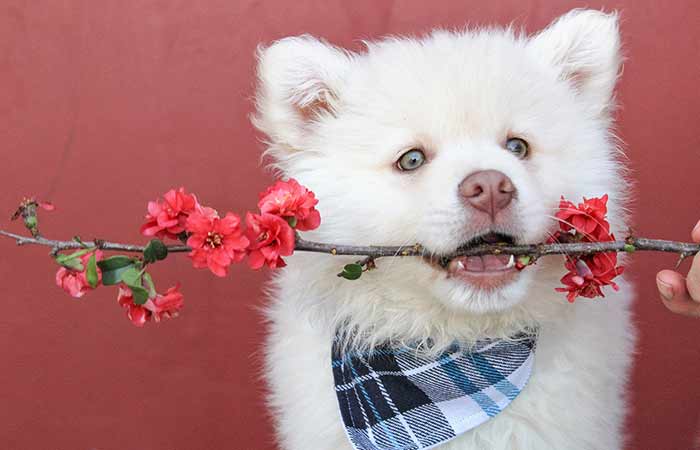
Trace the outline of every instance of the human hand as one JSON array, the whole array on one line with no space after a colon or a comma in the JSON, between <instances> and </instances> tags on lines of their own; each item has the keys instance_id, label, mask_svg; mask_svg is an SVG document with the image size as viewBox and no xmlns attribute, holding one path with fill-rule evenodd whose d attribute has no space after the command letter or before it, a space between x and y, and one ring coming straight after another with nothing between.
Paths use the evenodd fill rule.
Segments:
<instances>
[{"instance_id":1,"label":"human hand","mask_svg":"<svg viewBox=\"0 0 700 450\"><path fill-rule=\"evenodd\" d=\"M671 311L675 313L691 317L700 317L700 252L694 256L689 272L686 277L675 271L671 270L663 270L658 273L656 277L657 287L663 303ZM691 232L691 237L694 242L700 242L700 221Z\"/></svg>"}]
</instances>

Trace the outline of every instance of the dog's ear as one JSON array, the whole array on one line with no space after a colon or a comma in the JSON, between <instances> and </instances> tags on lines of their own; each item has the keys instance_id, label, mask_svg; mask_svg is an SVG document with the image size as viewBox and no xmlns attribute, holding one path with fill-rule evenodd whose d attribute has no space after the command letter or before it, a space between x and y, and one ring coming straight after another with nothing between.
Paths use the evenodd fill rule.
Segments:
<instances>
[{"instance_id":1,"label":"dog's ear","mask_svg":"<svg viewBox=\"0 0 700 450\"><path fill-rule=\"evenodd\" d=\"M613 99L613 92L620 70L621 61L620 38L617 13L608 14L594 10L576 9L560 17L531 40L530 45L539 56L547 58L559 72L561 78L570 82L580 96L586 100L594 111L603 114L609 110Z\"/></svg>"},{"instance_id":2,"label":"dog's ear","mask_svg":"<svg viewBox=\"0 0 700 450\"><path fill-rule=\"evenodd\" d=\"M282 39L267 47L261 47L258 51L258 86L256 96L256 112L253 118L254 125L268 136L271 147L269 151L277 160L284 159L284 153L293 153L302 150L309 130L317 120L326 115L334 115L337 111L340 91L352 58L350 53L328 44L309 35Z\"/></svg>"}]
</instances>

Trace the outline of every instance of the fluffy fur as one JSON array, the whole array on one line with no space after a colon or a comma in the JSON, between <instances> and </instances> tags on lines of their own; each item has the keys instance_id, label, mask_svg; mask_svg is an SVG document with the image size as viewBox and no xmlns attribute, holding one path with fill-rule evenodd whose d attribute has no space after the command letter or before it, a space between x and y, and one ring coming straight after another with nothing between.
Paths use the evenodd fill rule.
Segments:
<instances>
[{"instance_id":1,"label":"fluffy fur","mask_svg":"<svg viewBox=\"0 0 700 450\"><path fill-rule=\"evenodd\" d=\"M321 201L322 227L304 237L332 243L394 245L420 243L433 253L448 253L488 227L517 236L518 242L541 242L558 227L553 217L561 194L574 200L608 193L613 231L624 230L624 201L629 189L622 176L615 139L610 130L613 93L621 62L617 15L575 9L538 34L528 37L508 29L493 28L455 32L439 30L421 38L390 38L367 43L364 53L350 53L309 36L286 38L259 50L259 83L254 124L268 137L268 153L278 171L310 187ZM619 449L623 447L624 389L633 349L633 332L628 311L633 289L622 280L620 293L609 291L603 300L582 299L571 305L554 289L563 273L561 257L544 258L502 289L482 290L452 278L418 258L380 258L378 268L352 283L335 275L350 258L300 253L288 259L289 267L277 272L270 289L269 324L265 369L280 447L285 450L350 449L337 408L330 365L330 346L337 328L356 331L348 345L369 348L383 342L433 342L435 352L457 340L468 343L485 338L505 338L528 326L539 325L540 333L533 376L525 391L499 416L439 448L447 450L488 449ZM511 178L518 191L509 220L492 226L462 203L456 187L468 174L485 169L499 170ZM402 153L415 146L424 149L430 162L414 172L397 172L395 162ZM531 145L531 157L522 161L503 149L503 142L510 136L524 137Z\"/></svg>"}]
</instances>

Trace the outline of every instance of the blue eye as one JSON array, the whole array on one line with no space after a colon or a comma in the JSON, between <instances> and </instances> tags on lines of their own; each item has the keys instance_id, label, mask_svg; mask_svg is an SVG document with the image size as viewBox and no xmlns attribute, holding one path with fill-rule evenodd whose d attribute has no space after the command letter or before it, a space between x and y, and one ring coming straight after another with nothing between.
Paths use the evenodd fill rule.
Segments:
<instances>
[{"instance_id":1,"label":"blue eye","mask_svg":"<svg viewBox=\"0 0 700 450\"><path fill-rule=\"evenodd\" d=\"M400 170L405 171L412 171L418 168L424 164L426 160L425 154L421 150L417 149L412 149L407 152L403 154L397 162L397 166Z\"/></svg>"},{"instance_id":2,"label":"blue eye","mask_svg":"<svg viewBox=\"0 0 700 450\"><path fill-rule=\"evenodd\" d=\"M529 151L529 147L528 143L524 140L519 138L511 138L506 141L505 148L519 158L523 159L527 157Z\"/></svg>"}]
</instances>

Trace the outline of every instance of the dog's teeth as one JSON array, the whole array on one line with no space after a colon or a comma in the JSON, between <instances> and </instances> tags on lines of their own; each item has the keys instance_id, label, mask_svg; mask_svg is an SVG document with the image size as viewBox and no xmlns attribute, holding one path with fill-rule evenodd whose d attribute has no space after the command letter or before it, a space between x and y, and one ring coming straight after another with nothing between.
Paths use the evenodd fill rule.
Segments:
<instances>
[{"instance_id":1,"label":"dog's teeth","mask_svg":"<svg viewBox=\"0 0 700 450\"><path fill-rule=\"evenodd\" d=\"M510 255L509 261L508 262L506 266L506 268L511 268L515 266L515 259L514 255Z\"/></svg>"},{"instance_id":2,"label":"dog's teeth","mask_svg":"<svg viewBox=\"0 0 700 450\"><path fill-rule=\"evenodd\" d=\"M462 261L458 261L457 264L458 269L460 270L464 270L465 268L465 267Z\"/></svg>"}]
</instances>

